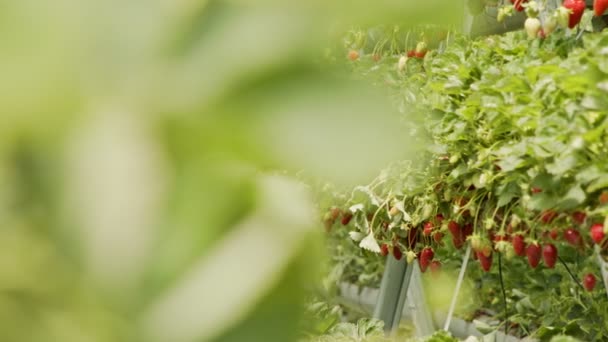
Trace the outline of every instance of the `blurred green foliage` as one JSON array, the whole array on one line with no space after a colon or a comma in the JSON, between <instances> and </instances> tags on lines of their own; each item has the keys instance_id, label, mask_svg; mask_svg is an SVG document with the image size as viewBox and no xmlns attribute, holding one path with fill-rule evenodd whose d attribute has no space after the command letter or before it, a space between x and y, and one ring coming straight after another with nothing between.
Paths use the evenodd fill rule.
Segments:
<instances>
[{"instance_id":1,"label":"blurred green foliage","mask_svg":"<svg viewBox=\"0 0 608 342\"><path fill-rule=\"evenodd\" d=\"M415 25L426 21L457 25L460 1L311 1L286 3L277 1L90 1L62 0L47 2L25 0L0 3L0 111L0 301L0 341L294 341L305 289L316 280L319 251L311 192L291 179L294 173L304 170L310 176L350 185L370 177L390 161L416 151L400 128L384 95L318 63L324 47L332 40L331 32L344 32L349 25L395 21Z\"/></svg>"}]
</instances>

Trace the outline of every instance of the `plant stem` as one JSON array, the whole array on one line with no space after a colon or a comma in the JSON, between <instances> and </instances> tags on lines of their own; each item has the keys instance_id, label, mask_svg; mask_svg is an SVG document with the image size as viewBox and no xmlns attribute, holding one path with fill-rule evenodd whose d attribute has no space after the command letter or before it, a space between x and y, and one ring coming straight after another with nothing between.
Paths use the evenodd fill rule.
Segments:
<instances>
[{"instance_id":1,"label":"plant stem","mask_svg":"<svg viewBox=\"0 0 608 342\"><path fill-rule=\"evenodd\" d=\"M505 326L504 331L505 335L508 335L509 318L508 311L508 307L505 288L504 283L502 271L502 260L501 253L498 253L499 278L500 280L501 289L503 297L505 316Z\"/></svg>"},{"instance_id":2,"label":"plant stem","mask_svg":"<svg viewBox=\"0 0 608 342\"><path fill-rule=\"evenodd\" d=\"M566 270L569 274L574 282L584 290L584 288L583 286L574 275L569 268L562 258L558 256L558 259L565 268Z\"/></svg>"}]
</instances>

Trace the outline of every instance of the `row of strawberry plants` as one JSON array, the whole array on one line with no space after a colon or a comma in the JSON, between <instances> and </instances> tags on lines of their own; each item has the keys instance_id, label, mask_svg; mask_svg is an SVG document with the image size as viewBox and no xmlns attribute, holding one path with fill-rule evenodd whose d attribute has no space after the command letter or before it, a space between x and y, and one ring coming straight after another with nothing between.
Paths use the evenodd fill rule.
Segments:
<instances>
[{"instance_id":1,"label":"row of strawberry plants","mask_svg":"<svg viewBox=\"0 0 608 342\"><path fill-rule=\"evenodd\" d=\"M498 252L507 260L524 256L529 268L536 269L542 262L545 268L554 269L558 260L572 254L589 262L593 256L593 244L606 248L604 221L607 213L608 166L604 161L608 153L607 138L608 116L608 34L587 35L582 42L573 36L554 35L543 40L526 40L523 31L469 42L465 37L457 37L437 51L430 51L423 59L387 55L383 60L359 58L352 64L358 72L390 86L398 106L407 112L406 119L420 118L430 136L426 167L412 166L399 177L383 177L368 186L360 187L325 213L324 219L327 230L337 230L334 226L349 226L350 237L362 247L376 253L419 262L422 269L438 269L441 265L436 255L446 259L467 242L471 244L484 271L491 271ZM597 292L596 269L580 275L588 290Z\"/></svg>"}]
</instances>

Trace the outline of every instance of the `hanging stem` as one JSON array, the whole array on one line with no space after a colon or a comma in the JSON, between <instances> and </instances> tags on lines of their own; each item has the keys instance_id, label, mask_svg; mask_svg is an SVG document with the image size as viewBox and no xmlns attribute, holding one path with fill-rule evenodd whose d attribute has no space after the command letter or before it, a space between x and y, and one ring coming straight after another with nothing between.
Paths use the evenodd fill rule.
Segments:
<instances>
[{"instance_id":1,"label":"hanging stem","mask_svg":"<svg viewBox=\"0 0 608 342\"><path fill-rule=\"evenodd\" d=\"M504 283L502 269L502 260L501 253L498 253L499 278L503 297L504 308L505 314L505 326L504 331L505 335L508 335L509 318L508 311L508 307L505 288Z\"/></svg>"},{"instance_id":2,"label":"hanging stem","mask_svg":"<svg viewBox=\"0 0 608 342\"><path fill-rule=\"evenodd\" d=\"M574 282L584 290L584 288L583 286L574 275L569 268L562 258L558 256L558 259L563 266L564 266L566 270L569 274Z\"/></svg>"}]
</instances>

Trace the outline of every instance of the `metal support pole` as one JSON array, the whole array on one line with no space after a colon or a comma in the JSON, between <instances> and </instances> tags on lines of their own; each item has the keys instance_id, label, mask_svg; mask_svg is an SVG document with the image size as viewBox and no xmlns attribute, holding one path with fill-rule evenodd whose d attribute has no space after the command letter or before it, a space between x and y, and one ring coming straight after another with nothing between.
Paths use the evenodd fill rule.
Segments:
<instances>
[{"instance_id":1,"label":"metal support pole","mask_svg":"<svg viewBox=\"0 0 608 342\"><path fill-rule=\"evenodd\" d=\"M464 275L467 267L469 258L471 251L471 246L469 243L463 260L458 279L448 314L444 327L444 331L449 331L451 321L455 308L462 283L464 279Z\"/></svg>"},{"instance_id":2,"label":"metal support pole","mask_svg":"<svg viewBox=\"0 0 608 342\"><path fill-rule=\"evenodd\" d=\"M413 270L413 267L408 265L405 260L397 260L390 255L387 259L386 266L381 284L378 301L375 308L374 317L385 322L385 330L387 334L391 334L398 328L407 294L408 289Z\"/></svg>"}]
</instances>

